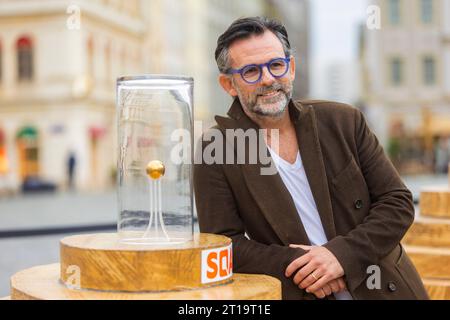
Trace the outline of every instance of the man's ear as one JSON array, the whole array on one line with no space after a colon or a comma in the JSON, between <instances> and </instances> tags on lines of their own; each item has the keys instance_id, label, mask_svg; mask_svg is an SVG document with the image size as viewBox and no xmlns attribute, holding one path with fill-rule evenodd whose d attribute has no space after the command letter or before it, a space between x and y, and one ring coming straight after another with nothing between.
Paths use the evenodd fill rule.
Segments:
<instances>
[{"instance_id":1,"label":"man's ear","mask_svg":"<svg viewBox=\"0 0 450 320\"><path fill-rule=\"evenodd\" d=\"M290 70L289 72L291 77L291 81L294 81L295 80L295 76L296 64L294 56L291 55L290 58Z\"/></svg>"},{"instance_id":2,"label":"man's ear","mask_svg":"<svg viewBox=\"0 0 450 320\"><path fill-rule=\"evenodd\" d=\"M227 75L221 73L218 78L219 82L222 87L227 93L233 97L235 97L238 95L236 90L233 85L231 77Z\"/></svg>"}]
</instances>

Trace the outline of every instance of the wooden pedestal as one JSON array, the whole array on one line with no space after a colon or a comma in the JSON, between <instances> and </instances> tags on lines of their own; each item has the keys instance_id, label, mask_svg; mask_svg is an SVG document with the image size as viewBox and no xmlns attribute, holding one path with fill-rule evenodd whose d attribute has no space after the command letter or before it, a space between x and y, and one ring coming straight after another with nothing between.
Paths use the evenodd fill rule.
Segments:
<instances>
[{"instance_id":1,"label":"wooden pedestal","mask_svg":"<svg viewBox=\"0 0 450 320\"><path fill-rule=\"evenodd\" d=\"M277 300L281 299L281 284L278 279L263 275L257 275L235 274L232 282L227 284L201 289L178 291L156 292L123 292L117 291L79 290L69 289L59 281L60 264L53 264L51 265L39 266L19 272L12 277L11 282L12 289L10 297L14 300L125 300L161 300L165 299L172 300L199 300L203 299L208 300L237 300L266 299Z\"/></svg>"},{"instance_id":2,"label":"wooden pedestal","mask_svg":"<svg viewBox=\"0 0 450 320\"><path fill-rule=\"evenodd\" d=\"M450 280L434 279L426 279L426 278L422 280L424 284L426 289L427 289L428 293L433 300L450 300Z\"/></svg>"},{"instance_id":3,"label":"wooden pedestal","mask_svg":"<svg viewBox=\"0 0 450 320\"><path fill-rule=\"evenodd\" d=\"M203 284L201 278L202 254L203 250L226 248L231 245L231 239L223 236L211 234L196 234L193 241L180 245L151 246L140 244L123 244L115 233L107 234L79 235L62 239L60 243L61 271L60 277L65 284L73 278L74 266L81 270L81 288L99 290L136 292L149 291L188 290L231 282L231 278Z\"/></svg>"},{"instance_id":4,"label":"wooden pedestal","mask_svg":"<svg viewBox=\"0 0 450 320\"><path fill-rule=\"evenodd\" d=\"M405 249L415 266L421 277L429 279L446 279L450 280L450 249L446 248L440 248L420 246L404 246Z\"/></svg>"},{"instance_id":5,"label":"wooden pedestal","mask_svg":"<svg viewBox=\"0 0 450 320\"><path fill-rule=\"evenodd\" d=\"M403 239L403 243L414 246L437 247L450 248L450 219L421 217L418 217L414 222Z\"/></svg>"},{"instance_id":6,"label":"wooden pedestal","mask_svg":"<svg viewBox=\"0 0 450 320\"><path fill-rule=\"evenodd\" d=\"M432 187L423 189L420 198L420 217L417 218L401 242L405 245L406 251L412 260L422 278L424 284L431 299L450 299L450 189L446 186L441 187Z\"/></svg>"},{"instance_id":7,"label":"wooden pedestal","mask_svg":"<svg viewBox=\"0 0 450 320\"><path fill-rule=\"evenodd\" d=\"M422 216L450 218L450 188L446 187L436 187L432 188L428 188L424 189L421 193L420 200L420 212Z\"/></svg>"},{"instance_id":8,"label":"wooden pedestal","mask_svg":"<svg viewBox=\"0 0 450 320\"><path fill-rule=\"evenodd\" d=\"M241 300L254 299L281 299L281 284L278 279L264 275L232 274L231 240L223 236L208 234L195 234L194 240L181 245L154 246L141 244L133 245L120 242L117 234L94 234L68 237L61 240L60 245L61 263L36 267L16 273L11 279L11 299L42 300L65 299L104 299L109 300L122 299L126 300L169 299L237 299Z\"/></svg>"}]
</instances>

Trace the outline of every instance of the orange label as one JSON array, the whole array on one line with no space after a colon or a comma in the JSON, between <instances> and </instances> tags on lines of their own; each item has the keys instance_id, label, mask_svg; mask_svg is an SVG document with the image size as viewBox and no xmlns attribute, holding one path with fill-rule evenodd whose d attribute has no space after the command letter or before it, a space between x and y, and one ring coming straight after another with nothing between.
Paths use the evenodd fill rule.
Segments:
<instances>
[{"instance_id":1,"label":"orange label","mask_svg":"<svg viewBox=\"0 0 450 320\"><path fill-rule=\"evenodd\" d=\"M202 260L201 273L202 283L209 283L224 280L231 277L233 273L232 270L232 245L230 244L229 246L220 248L205 250L202 251Z\"/></svg>"}]
</instances>

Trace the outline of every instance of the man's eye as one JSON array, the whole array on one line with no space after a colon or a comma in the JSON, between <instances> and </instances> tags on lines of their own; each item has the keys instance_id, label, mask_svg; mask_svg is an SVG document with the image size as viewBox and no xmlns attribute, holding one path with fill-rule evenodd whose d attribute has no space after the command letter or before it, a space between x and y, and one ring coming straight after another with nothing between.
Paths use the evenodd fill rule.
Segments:
<instances>
[{"instance_id":1,"label":"man's eye","mask_svg":"<svg viewBox=\"0 0 450 320\"><path fill-rule=\"evenodd\" d=\"M281 62L275 62L271 64L270 67L273 68L277 69L280 68L284 68L285 66L285 64Z\"/></svg>"},{"instance_id":2,"label":"man's eye","mask_svg":"<svg viewBox=\"0 0 450 320\"><path fill-rule=\"evenodd\" d=\"M257 67L253 66L251 67L249 67L243 70L244 77L245 76L249 76L254 75L259 73L259 69Z\"/></svg>"}]
</instances>

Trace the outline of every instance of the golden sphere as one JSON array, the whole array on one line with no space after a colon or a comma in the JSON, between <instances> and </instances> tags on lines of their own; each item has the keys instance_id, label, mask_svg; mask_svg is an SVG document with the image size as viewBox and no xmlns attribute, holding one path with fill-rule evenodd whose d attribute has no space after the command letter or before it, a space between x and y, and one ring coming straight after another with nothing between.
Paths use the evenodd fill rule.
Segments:
<instances>
[{"instance_id":1,"label":"golden sphere","mask_svg":"<svg viewBox=\"0 0 450 320\"><path fill-rule=\"evenodd\" d=\"M153 179L158 179L164 175L165 171L165 167L161 161L157 160L153 160L149 162L146 167L146 172L149 177Z\"/></svg>"}]
</instances>

